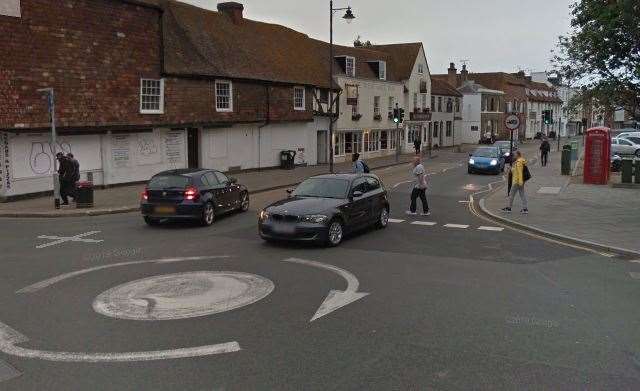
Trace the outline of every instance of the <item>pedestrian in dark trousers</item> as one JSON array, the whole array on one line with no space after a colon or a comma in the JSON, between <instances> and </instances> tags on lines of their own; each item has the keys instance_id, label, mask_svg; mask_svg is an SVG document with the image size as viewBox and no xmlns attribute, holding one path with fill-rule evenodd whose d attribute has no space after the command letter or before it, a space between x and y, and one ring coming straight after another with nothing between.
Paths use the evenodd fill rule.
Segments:
<instances>
[{"instance_id":1,"label":"pedestrian in dark trousers","mask_svg":"<svg viewBox=\"0 0 640 391\"><path fill-rule=\"evenodd\" d=\"M420 138L416 138L414 141L414 147L416 156L417 155L419 155L421 151L421 142Z\"/></svg>"},{"instance_id":2,"label":"pedestrian in dark trousers","mask_svg":"<svg viewBox=\"0 0 640 391\"><path fill-rule=\"evenodd\" d=\"M71 186L70 191L74 201L75 203L76 197L76 185L77 183L80 179L80 166L79 162L74 156L72 153L68 153L66 157L70 160L71 164L72 164L73 170L71 178Z\"/></svg>"},{"instance_id":3,"label":"pedestrian in dark trousers","mask_svg":"<svg viewBox=\"0 0 640 391\"><path fill-rule=\"evenodd\" d=\"M551 148L547 138L544 138L540 146L541 156L541 164L542 166L546 166L548 161L548 156Z\"/></svg>"},{"instance_id":4,"label":"pedestrian in dark trousers","mask_svg":"<svg viewBox=\"0 0 640 391\"><path fill-rule=\"evenodd\" d=\"M73 162L67 157L62 153L60 152L55 155L59 162L59 169L58 169L60 188L60 194L62 201L62 205L69 205L68 197L73 196L73 192L74 182L73 183L74 169Z\"/></svg>"},{"instance_id":5,"label":"pedestrian in dark trousers","mask_svg":"<svg viewBox=\"0 0 640 391\"><path fill-rule=\"evenodd\" d=\"M421 163L421 159L417 156L412 163L413 167L412 174L415 178L415 183L411 195L411 199L410 210L406 212L409 215L416 215L417 205L417 199L420 198L423 210L422 216L426 216L430 215L428 203L426 197L427 182L426 177L426 173L424 167Z\"/></svg>"}]
</instances>

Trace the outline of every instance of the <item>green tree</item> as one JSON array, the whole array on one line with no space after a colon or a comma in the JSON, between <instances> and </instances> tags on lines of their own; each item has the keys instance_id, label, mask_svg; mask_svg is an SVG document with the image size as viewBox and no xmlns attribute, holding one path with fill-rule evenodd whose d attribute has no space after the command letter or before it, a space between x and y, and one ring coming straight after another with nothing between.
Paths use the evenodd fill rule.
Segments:
<instances>
[{"instance_id":1,"label":"green tree","mask_svg":"<svg viewBox=\"0 0 640 391\"><path fill-rule=\"evenodd\" d=\"M598 105L610 109L622 107L636 119L640 121L640 0L578 0L572 7L571 33L567 36L561 36L553 60L556 70L570 85L585 87L582 94L576 100L594 99Z\"/></svg>"}]
</instances>

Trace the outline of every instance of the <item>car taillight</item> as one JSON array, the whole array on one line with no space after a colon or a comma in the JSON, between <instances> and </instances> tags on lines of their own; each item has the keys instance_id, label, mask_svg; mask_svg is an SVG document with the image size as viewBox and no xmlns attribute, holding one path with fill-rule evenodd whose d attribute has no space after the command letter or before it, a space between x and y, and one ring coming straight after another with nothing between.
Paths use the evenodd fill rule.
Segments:
<instances>
[{"instance_id":1,"label":"car taillight","mask_svg":"<svg viewBox=\"0 0 640 391\"><path fill-rule=\"evenodd\" d=\"M191 186L186 188L184 193L185 199L190 200L196 200L199 196L199 192L197 188Z\"/></svg>"},{"instance_id":2,"label":"car taillight","mask_svg":"<svg viewBox=\"0 0 640 391\"><path fill-rule=\"evenodd\" d=\"M141 195L142 200L148 200L148 190L149 189L145 188Z\"/></svg>"}]
</instances>

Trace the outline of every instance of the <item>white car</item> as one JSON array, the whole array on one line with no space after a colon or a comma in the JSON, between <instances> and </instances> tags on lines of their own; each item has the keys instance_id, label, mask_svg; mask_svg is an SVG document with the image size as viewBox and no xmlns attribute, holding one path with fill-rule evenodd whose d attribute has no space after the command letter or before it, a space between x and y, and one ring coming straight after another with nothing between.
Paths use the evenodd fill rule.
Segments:
<instances>
[{"instance_id":1,"label":"white car","mask_svg":"<svg viewBox=\"0 0 640 391\"><path fill-rule=\"evenodd\" d=\"M640 159L640 144L635 143L630 140L623 138L617 137L612 139L611 150L612 154L625 155L634 155Z\"/></svg>"},{"instance_id":2,"label":"white car","mask_svg":"<svg viewBox=\"0 0 640 391\"><path fill-rule=\"evenodd\" d=\"M640 131L630 131L628 132L624 132L620 133L616 136L614 137L619 138L638 137L640 137Z\"/></svg>"}]
</instances>

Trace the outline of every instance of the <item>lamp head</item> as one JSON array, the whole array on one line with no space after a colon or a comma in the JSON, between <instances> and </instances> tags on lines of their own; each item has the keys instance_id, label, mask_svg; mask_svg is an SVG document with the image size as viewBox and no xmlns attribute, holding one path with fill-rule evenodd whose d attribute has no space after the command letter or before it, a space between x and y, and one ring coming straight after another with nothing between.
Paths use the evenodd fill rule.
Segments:
<instances>
[{"instance_id":1,"label":"lamp head","mask_svg":"<svg viewBox=\"0 0 640 391\"><path fill-rule=\"evenodd\" d=\"M343 20L344 18L349 25L355 18L351 9L351 7L348 7L343 18Z\"/></svg>"}]
</instances>

